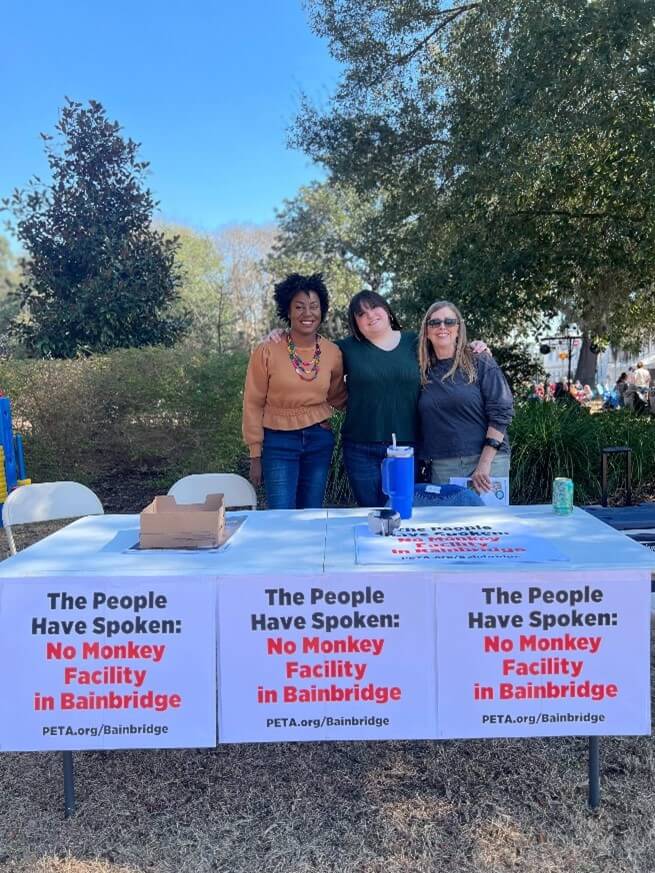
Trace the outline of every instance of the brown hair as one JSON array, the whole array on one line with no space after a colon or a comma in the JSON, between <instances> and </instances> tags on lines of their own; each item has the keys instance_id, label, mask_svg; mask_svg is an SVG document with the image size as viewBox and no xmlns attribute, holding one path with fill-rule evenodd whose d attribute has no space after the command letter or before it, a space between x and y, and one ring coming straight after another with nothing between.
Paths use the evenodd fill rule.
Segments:
<instances>
[{"instance_id":1,"label":"brown hair","mask_svg":"<svg viewBox=\"0 0 655 873\"><path fill-rule=\"evenodd\" d=\"M436 356L427 335L427 322L437 310L444 308L450 308L458 318L459 326L452 366L442 378L442 382L447 378L452 378L459 368L466 376L469 383L475 382L477 377L473 354L468 346L466 327L460 311L452 302L442 300L434 303L429 307L422 321L419 336L418 345L419 365L422 385L428 384L428 371L436 362Z\"/></svg>"},{"instance_id":2,"label":"brown hair","mask_svg":"<svg viewBox=\"0 0 655 873\"><path fill-rule=\"evenodd\" d=\"M357 324L356 317L363 314L364 309L371 308L382 307L386 312L389 318L391 328L394 330L401 330L401 327L396 317L385 298L376 292L371 290L362 290L353 296L350 301L348 309L348 322L351 333L357 340L362 341L366 339L361 332Z\"/></svg>"}]
</instances>

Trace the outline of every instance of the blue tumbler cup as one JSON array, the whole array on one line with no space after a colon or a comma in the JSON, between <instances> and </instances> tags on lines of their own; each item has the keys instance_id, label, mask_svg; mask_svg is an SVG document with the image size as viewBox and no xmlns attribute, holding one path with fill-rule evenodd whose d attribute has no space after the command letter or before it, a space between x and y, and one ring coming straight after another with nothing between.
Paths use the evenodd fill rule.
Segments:
<instances>
[{"instance_id":1,"label":"blue tumbler cup","mask_svg":"<svg viewBox=\"0 0 655 873\"><path fill-rule=\"evenodd\" d=\"M389 496L391 507L404 519L411 518L412 514L414 487L414 452L412 446L389 446L387 450L387 456L382 462L382 490Z\"/></svg>"}]
</instances>

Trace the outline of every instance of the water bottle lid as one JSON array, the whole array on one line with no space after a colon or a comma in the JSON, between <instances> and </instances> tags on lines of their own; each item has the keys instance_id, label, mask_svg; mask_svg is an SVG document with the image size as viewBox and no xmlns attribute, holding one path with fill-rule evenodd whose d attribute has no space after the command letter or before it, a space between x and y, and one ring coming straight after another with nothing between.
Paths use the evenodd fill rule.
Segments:
<instances>
[{"instance_id":1,"label":"water bottle lid","mask_svg":"<svg viewBox=\"0 0 655 873\"><path fill-rule=\"evenodd\" d=\"M404 458L408 458L413 457L414 451L413 446L392 446L387 447L387 457Z\"/></svg>"}]
</instances>

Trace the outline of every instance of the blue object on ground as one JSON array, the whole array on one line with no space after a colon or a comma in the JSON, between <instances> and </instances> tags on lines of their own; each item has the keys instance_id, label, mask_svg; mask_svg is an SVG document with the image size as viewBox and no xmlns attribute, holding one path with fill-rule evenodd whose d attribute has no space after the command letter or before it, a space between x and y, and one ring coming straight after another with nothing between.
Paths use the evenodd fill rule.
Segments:
<instances>
[{"instance_id":1,"label":"blue object on ground","mask_svg":"<svg viewBox=\"0 0 655 873\"><path fill-rule=\"evenodd\" d=\"M16 434L14 437L14 443L15 457L17 472L17 479L27 479L25 463L23 440L21 434Z\"/></svg>"},{"instance_id":2,"label":"blue object on ground","mask_svg":"<svg viewBox=\"0 0 655 873\"><path fill-rule=\"evenodd\" d=\"M2 396L0 398L0 443L4 450L4 468L7 490L9 492L16 487L18 478L14 453L11 410L9 398Z\"/></svg>"}]
</instances>

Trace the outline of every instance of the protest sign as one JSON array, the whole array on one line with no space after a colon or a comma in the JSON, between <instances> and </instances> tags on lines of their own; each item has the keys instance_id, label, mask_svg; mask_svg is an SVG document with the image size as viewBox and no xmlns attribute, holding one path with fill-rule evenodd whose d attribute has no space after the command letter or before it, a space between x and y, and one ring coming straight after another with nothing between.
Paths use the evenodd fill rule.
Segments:
<instances>
[{"instance_id":1,"label":"protest sign","mask_svg":"<svg viewBox=\"0 0 655 873\"><path fill-rule=\"evenodd\" d=\"M437 577L438 737L510 737L514 736L650 734L650 573L642 571L614 570L610 571L546 572L508 576L500 573L460 574L455 578Z\"/></svg>"},{"instance_id":2,"label":"protest sign","mask_svg":"<svg viewBox=\"0 0 655 873\"><path fill-rule=\"evenodd\" d=\"M341 574L336 575L268 577L222 577L219 583L219 742L421 738L435 736L436 691L434 633L434 586L430 578L419 573L399 580L391 574Z\"/></svg>"},{"instance_id":3,"label":"protest sign","mask_svg":"<svg viewBox=\"0 0 655 873\"><path fill-rule=\"evenodd\" d=\"M358 564L424 563L433 565L464 564L479 564L487 566L505 566L532 563L565 562L569 559L550 540L531 534L529 528L518 519L508 515L501 518L497 516L488 523L479 516L472 522L442 524L422 522L407 522L390 536L383 537L371 533L366 525L355 526L356 558Z\"/></svg>"},{"instance_id":4,"label":"protest sign","mask_svg":"<svg viewBox=\"0 0 655 873\"><path fill-rule=\"evenodd\" d=\"M4 712L0 721L0 750L55 750L113 748L195 747L216 745L215 686L215 584L213 579L116 578L9 579L0 583L0 689Z\"/></svg>"}]
</instances>

